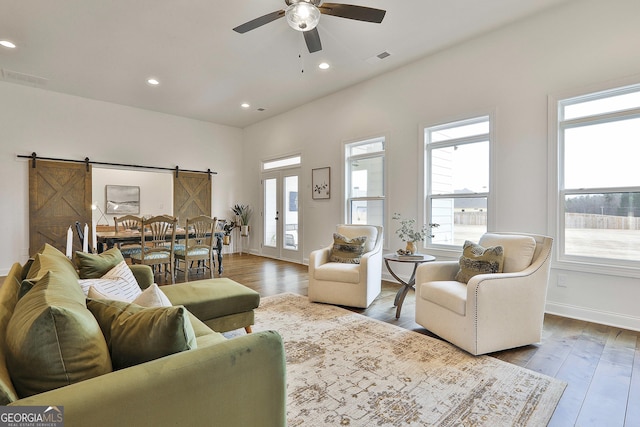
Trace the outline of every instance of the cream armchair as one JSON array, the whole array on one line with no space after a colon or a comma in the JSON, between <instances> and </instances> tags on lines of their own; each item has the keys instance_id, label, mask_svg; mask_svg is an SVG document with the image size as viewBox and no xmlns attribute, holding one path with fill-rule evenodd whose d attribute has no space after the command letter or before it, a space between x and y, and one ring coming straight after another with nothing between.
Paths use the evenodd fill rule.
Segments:
<instances>
[{"instance_id":1,"label":"cream armchair","mask_svg":"<svg viewBox=\"0 0 640 427\"><path fill-rule=\"evenodd\" d=\"M502 245L504 249L504 260L503 273L475 275L465 284L454 280L460 264L456 261L432 262L419 266L416 275L416 322L435 334L474 355L484 354L539 342L541 338L552 247L552 238L540 235L501 233L486 233L478 243L484 247Z\"/></svg>"},{"instance_id":2,"label":"cream armchair","mask_svg":"<svg viewBox=\"0 0 640 427\"><path fill-rule=\"evenodd\" d=\"M334 262L330 262L330 256L333 245L311 252L309 262L309 283L308 292L309 300L313 302L320 302L353 307L366 308L381 292L382 251L383 233L383 228L379 226L363 225L338 225L335 231L349 238L361 236L367 236L364 252L359 264L349 264Z\"/></svg>"}]
</instances>

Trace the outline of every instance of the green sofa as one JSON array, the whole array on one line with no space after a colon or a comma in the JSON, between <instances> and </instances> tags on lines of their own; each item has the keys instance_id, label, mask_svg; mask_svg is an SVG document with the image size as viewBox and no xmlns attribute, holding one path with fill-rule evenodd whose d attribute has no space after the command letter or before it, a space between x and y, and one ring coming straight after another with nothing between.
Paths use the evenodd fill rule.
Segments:
<instances>
[{"instance_id":1,"label":"green sofa","mask_svg":"<svg viewBox=\"0 0 640 427\"><path fill-rule=\"evenodd\" d=\"M136 364L116 366L115 331L120 332L122 316L110 326L110 336L105 333L105 319L93 308L105 306L109 315L136 316L136 309L129 304L86 299L78 284L78 274L74 265L58 250L47 245L24 266L14 264L0 289L0 403L4 405L64 407L65 426L173 425L188 426L286 426L285 359L282 339L276 331L255 333L229 339L216 332L182 306L138 309L145 315L153 314L149 336L157 335L165 323L172 323L174 333L161 334L159 348L170 354ZM131 268L141 288L149 287L152 276L147 266L136 266ZM136 317L134 341L121 346L125 351L143 352L144 344L139 344L142 322Z\"/></svg>"}]
</instances>

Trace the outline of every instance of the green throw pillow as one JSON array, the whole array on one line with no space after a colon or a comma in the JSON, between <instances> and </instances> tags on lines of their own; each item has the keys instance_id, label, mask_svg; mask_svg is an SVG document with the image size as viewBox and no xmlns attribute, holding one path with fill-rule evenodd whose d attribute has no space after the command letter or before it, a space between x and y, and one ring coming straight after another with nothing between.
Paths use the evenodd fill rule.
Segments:
<instances>
[{"instance_id":1,"label":"green throw pillow","mask_svg":"<svg viewBox=\"0 0 640 427\"><path fill-rule=\"evenodd\" d=\"M12 267L0 288L0 337L5 337L8 324L13 313L18 300L18 293L20 286L20 281L22 274L22 268L19 263L15 263ZM18 397L10 377L6 364L7 345L4 339L0 339L0 405L6 405L18 399Z\"/></svg>"},{"instance_id":2,"label":"green throw pillow","mask_svg":"<svg viewBox=\"0 0 640 427\"><path fill-rule=\"evenodd\" d=\"M349 238L338 233L333 233L334 242L329 261L334 262L356 264L360 264L360 259L364 252L364 248L367 237L365 236L361 236L353 238Z\"/></svg>"},{"instance_id":3,"label":"green throw pillow","mask_svg":"<svg viewBox=\"0 0 640 427\"><path fill-rule=\"evenodd\" d=\"M76 262L78 266L80 279L93 279L100 278L125 259L118 248L112 248L100 254L94 254L77 251L76 254Z\"/></svg>"},{"instance_id":4,"label":"green throw pillow","mask_svg":"<svg viewBox=\"0 0 640 427\"><path fill-rule=\"evenodd\" d=\"M465 241L463 248L463 253L459 261L460 269L455 277L455 280L466 284L473 276L480 274L495 273L500 273L503 271L504 251L502 246L496 246L488 248L483 247L470 241Z\"/></svg>"},{"instance_id":5,"label":"green throw pillow","mask_svg":"<svg viewBox=\"0 0 640 427\"><path fill-rule=\"evenodd\" d=\"M124 368L197 347L195 333L189 318L188 312L184 306L160 307L147 308L128 302L109 300L87 299L87 306L99 323L109 348L114 369L120 369Z\"/></svg>"},{"instance_id":6,"label":"green throw pillow","mask_svg":"<svg viewBox=\"0 0 640 427\"><path fill-rule=\"evenodd\" d=\"M9 372L18 396L22 398L92 378L112 371L111 363L107 346L98 324L85 305L85 297L77 283L77 279L59 271L51 270L35 283L33 287L16 303L14 312L8 323L6 337L7 352L6 359Z\"/></svg>"}]
</instances>

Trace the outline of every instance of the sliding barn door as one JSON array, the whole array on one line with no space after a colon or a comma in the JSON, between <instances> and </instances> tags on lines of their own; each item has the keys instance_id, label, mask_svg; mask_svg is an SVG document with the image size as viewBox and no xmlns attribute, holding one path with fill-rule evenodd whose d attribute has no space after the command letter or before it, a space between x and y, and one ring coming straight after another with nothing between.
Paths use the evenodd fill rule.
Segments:
<instances>
[{"instance_id":1,"label":"sliding barn door","mask_svg":"<svg viewBox=\"0 0 640 427\"><path fill-rule=\"evenodd\" d=\"M68 227L74 225L77 220L83 225L86 223L91 225L91 204L92 192L91 165L80 164L37 160L35 169L29 161L29 220L30 244L29 253L34 254L44 243L48 243L64 252L66 248L66 239ZM81 244L73 226L74 236L74 250L81 250Z\"/></svg>"},{"instance_id":2,"label":"sliding barn door","mask_svg":"<svg viewBox=\"0 0 640 427\"><path fill-rule=\"evenodd\" d=\"M174 173L174 197L173 208L174 216L179 217L179 226L184 226L186 219L200 215L204 215L211 216L211 193L212 189L210 175L203 173L179 172L177 178Z\"/></svg>"}]
</instances>

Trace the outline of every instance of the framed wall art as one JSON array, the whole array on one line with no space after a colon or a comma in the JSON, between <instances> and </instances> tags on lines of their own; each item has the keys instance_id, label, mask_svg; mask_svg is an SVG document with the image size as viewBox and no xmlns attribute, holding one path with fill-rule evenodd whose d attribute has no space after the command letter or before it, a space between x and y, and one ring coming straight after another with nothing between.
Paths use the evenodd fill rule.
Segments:
<instances>
[{"instance_id":1,"label":"framed wall art","mask_svg":"<svg viewBox=\"0 0 640 427\"><path fill-rule=\"evenodd\" d=\"M312 169L312 199L330 199L330 167L326 167L322 168Z\"/></svg>"},{"instance_id":2,"label":"framed wall art","mask_svg":"<svg viewBox=\"0 0 640 427\"><path fill-rule=\"evenodd\" d=\"M136 186L106 185L106 214L140 214L140 187Z\"/></svg>"}]
</instances>

